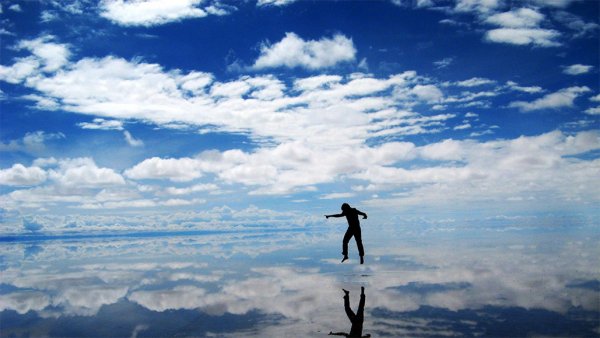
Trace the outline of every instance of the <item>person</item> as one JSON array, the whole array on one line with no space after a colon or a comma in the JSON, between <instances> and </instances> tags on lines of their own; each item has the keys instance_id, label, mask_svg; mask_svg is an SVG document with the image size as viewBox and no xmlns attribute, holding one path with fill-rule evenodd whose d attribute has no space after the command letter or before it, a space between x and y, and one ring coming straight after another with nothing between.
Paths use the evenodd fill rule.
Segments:
<instances>
[{"instance_id":1,"label":"person","mask_svg":"<svg viewBox=\"0 0 600 338\"><path fill-rule=\"evenodd\" d=\"M346 314L352 325L349 333L341 332L334 332L330 331L329 335L334 335L343 336L349 338L368 338L371 336L370 334L362 335L363 328L364 316L365 298L364 287L361 287L361 292L358 310L357 309L357 314L353 312L350 306L349 297L349 291L342 289L344 292L344 307Z\"/></svg>"},{"instance_id":2,"label":"person","mask_svg":"<svg viewBox=\"0 0 600 338\"><path fill-rule=\"evenodd\" d=\"M333 217L341 217L345 216L347 220L348 224L348 228L343 238L343 250L342 252L343 256L342 263L348 259L348 243L353 236L357 244L358 249L360 258L360 264L364 264L364 250L362 241L360 224L358 216L360 215L363 216L363 219L367 219L367 214L358 210L358 209L350 207L350 205L344 202L341 207L342 213L339 214L325 215L326 218Z\"/></svg>"}]
</instances>

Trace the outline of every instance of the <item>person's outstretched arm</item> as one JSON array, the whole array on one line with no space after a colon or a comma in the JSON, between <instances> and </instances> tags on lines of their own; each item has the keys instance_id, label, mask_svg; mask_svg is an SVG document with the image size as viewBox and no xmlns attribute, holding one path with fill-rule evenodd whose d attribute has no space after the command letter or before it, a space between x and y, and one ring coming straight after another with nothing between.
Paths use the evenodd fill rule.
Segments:
<instances>
[{"instance_id":1,"label":"person's outstretched arm","mask_svg":"<svg viewBox=\"0 0 600 338\"><path fill-rule=\"evenodd\" d=\"M362 212L357 209L358 210L356 210L359 215L363 216L363 219L367 219L367 214L363 212Z\"/></svg>"},{"instance_id":2,"label":"person's outstretched arm","mask_svg":"<svg viewBox=\"0 0 600 338\"><path fill-rule=\"evenodd\" d=\"M342 217L345 215L342 213L340 214L335 214L329 215L325 215L326 218L333 217L337 217L335 218Z\"/></svg>"}]
</instances>

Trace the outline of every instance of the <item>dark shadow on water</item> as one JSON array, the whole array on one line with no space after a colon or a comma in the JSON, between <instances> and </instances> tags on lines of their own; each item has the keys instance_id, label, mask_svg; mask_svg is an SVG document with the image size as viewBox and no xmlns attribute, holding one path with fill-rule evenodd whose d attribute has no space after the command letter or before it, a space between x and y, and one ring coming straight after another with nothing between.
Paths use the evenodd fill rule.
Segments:
<instances>
[{"instance_id":1,"label":"dark shadow on water","mask_svg":"<svg viewBox=\"0 0 600 338\"><path fill-rule=\"evenodd\" d=\"M351 323L351 328L349 333L343 332L330 332L329 335L333 335L356 338L366 338L371 336L370 334L362 335L364 318L364 310L366 298L364 291L364 287L361 287L361 292L359 304L358 308L355 314L350 306L349 291L344 290L344 308L347 316Z\"/></svg>"}]
</instances>

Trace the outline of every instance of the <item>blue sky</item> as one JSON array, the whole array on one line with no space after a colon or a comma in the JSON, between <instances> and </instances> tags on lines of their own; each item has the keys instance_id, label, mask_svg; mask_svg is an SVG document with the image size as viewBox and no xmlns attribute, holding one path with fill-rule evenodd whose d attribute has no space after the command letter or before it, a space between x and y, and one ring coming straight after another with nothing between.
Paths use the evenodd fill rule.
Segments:
<instances>
[{"instance_id":1,"label":"blue sky","mask_svg":"<svg viewBox=\"0 0 600 338\"><path fill-rule=\"evenodd\" d=\"M590 217L599 201L600 95L598 76L599 2L593 1L556 0L504 1L301 1L72 1L6 1L1 4L0 127L0 199L3 233L227 228L239 224L305 225L322 223L322 214L334 212L346 201L373 215L377 224L393 224L399 219L458 220L475 218L553 216Z\"/></svg>"}]
</instances>

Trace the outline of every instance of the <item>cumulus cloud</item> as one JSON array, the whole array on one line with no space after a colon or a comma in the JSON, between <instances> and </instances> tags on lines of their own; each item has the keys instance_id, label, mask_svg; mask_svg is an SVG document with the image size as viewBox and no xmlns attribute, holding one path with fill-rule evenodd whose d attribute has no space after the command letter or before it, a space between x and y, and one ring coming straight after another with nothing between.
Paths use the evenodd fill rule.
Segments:
<instances>
[{"instance_id":1,"label":"cumulus cloud","mask_svg":"<svg viewBox=\"0 0 600 338\"><path fill-rule=\"evenodd\" d=\"M561 36L560 32L550 29L541 28L540 25L545 18L543 14L531 8L521 8L510 11L486 16L484 22L501 27L490 30L485 33L485 40L490 42L503 43L518 45L532 45L538 47L554 47L562 45L557 41Z\"/></svg>"},{"instance_id":2,"label":"cumulus cloud","mask_svg":"<svg viewBox=\"0 0 600 338\"><path fill-rule=\"evenodd\" d=\"M351 39L341 34L337 34L330 38L323 38L319 40L304 40L294 33L288 32L282 40L274 44L262 44L259 57L254 63L252 68L259 70L260 69L280 67L286 67L290 68L299 67L313 70L335 66L337 63L355 61L356 50Z\"/></svg>"},{"instance_id":3,"label":"cumulus cloud","mask_svg":"<svg viewBox=\"0 0 600 338\"><path fill-rule=\"evenodd\" d=\"M554 47L562 45L555 40L561 35L558 31L547 29L512 28L499 28L488 31L485 36L485 40L492 42L505 43L519 45L532 45L540 47Z\"/></svg>"},{"instance_id":4,"label":"cumulus cloud","mask_svg":"<svg viewBox=\"0 0 600 338\"><path fill-rule=\"evenodd\" d=\"M35 206L64 203L92 208L127 208L126 200L132 201L131 207L178 206L204 202L196 195L218 190L201 184L232 184L244 186L249 194L287 194L302 191L316 191L320 185L347 179L361 181L372 190L395 188L421 188L468 179L487 179L487 168L464 167L460 162L466 160L465 150L454 150L451 141L438 146L444 151L420 150L414 143L389 141L403 136L473 128L473 120L451 125L457 114L445 113L424 115L414 110L424 103L447 106L476 103L478 99L501 95L500 91L464 92L457 96L445 96L438 83L411 71L382 77L361 73L346 75L317 75L286 81L272 75L243 76L227 81L218 81L212 74L164 69L159 65L110 57L81 59L54 73L43 72L33 77L21 80L24 85L36 90L40 96L54 100L66 111L96 116L92 122L79 125L84 128L124 130L120 120L141 120L161 127L184 126L204 132L233 132L246 134L258 146L244 151L237 149L206 151L193 156L178 158L147 158L120 173L108 168L98 167L92 159L60 159L52 163L34 165L44 169L48 176L45 185L4 195L2 201L10 205ZM524 111L572 106L575 99L590 89L586 87L570 87L531 102L514 102L510 105ZM180 183L175 188L143 190L141 180L167 180ZM452 85L466 87L490 84L491 80L475 77ZM543 90L537 87L523 87L509 81L508 88L533 93ZM435 165L411 167L412 162L433 161ZM465 141L459 148L477 147ZM589 170L583 164L574 171ZM177 198L164 199L167 194ZM193 181L202 178L203 183ZM105 83L117 84L109 87Z\"/></svg>"},{"instance_id":5,"label":"cumulus cloud","mask_svg":"<svg viewBox=\"0 0 600 338\"><path fill-rule=\"evenodd\" d=\"M576 64L564 67L563 72L564 74L573 75L577 75L584 74L590 72L593 68L593 66L589 65L577 64Z\"/></svg>"},{"instance_id":6,"label":"cumulus cloud","mask_svg":"<svg viewBox=\"0 0 600 338\"><path fill-rule=\"evenodd\" d=\"M0 80L12 83L18 83L22 81L27 77L34 76L42 72L52 72L58 70L67 63L70 56L70 52L67 45L54 43L55 37L51 35L45 35L38 38L30 40L22 40L14 47L18 50L27 50L31 52L31 56L18 58L14 64L9 67L0 65Z\"/></svg>"},{"instance_id":7,"label":"cumulus cloud","mask_svg":"<svg viewBox=\"0 0 600 338\"><path fill-rule=\"evenodd\" d=\"M37 185L42 183L46 180L47 176L46 172L42 169L36 166L30 167L26 167L18 163L7 169L0 169L0 185L17 186L30 186Z\"/></svg>"},{"instance_id":8,"label":"cumulus cloud","mask_svg":"<svg viewBox=\"0 0 600 338\"><path fill-rule=\"evenodd\" d=\"M528 8L520 8L515 10L507 12L500 13L489 16L485 21L488 23L496 25L503 27L517 28L532 27L537 27L541 23L544 18L544 15L532 9Z\"/></svg>"},{"instance_id":9,"label":"cumulus cloud","mask_svg":"<svg viewBox=\"0 0 600 338\"><path fill-rule=\"evenodd\" d=\"M594 201L600 198L594 188L580 183L593 181L593 176L597 174L597 160L576 160L570 156L584 153L599 148L600 135L599 131L581 132L570 136L558 131L531 137L521 137L512 140L483 142L447 140L440 143L426 145L415 150L422 158L437 161L448 161L442 166L426 166L410 169L393 166L373 166L354 176L370 181L373 188L415 187L408 193L398 193L396 199L390 199L385 204L382 198L372 201L374 206L387 207L413 205L431 205L444 202L444 193L452 194L454 200L473 203L491 198L501 201L516 195L530 196L535 200L560 204L569 201ZM547 197L552 195L552 201Z\"/></svg>"},{"instance_id":10,"label":"cumulus cloud","mask_svg":"<svg viewBox=\"0 0 600 338\"><path fill-rule=\"evenodd\" d=\"M192 158L170 159L165 159L154 157L153 158L147 159L131 168L125 171L125 176L134 179L167 179L178 182L190 181L202 176L202 172L200 170L200 163Z\"/></svg>"},{"instance_id":11,"label":"cumulus cloud","mask_svg":"<svg viewBox=\"0 0 600 338\"><path fill-rule=\"evenodd\" d=\"M202 0L174 0L170 1L152 0L133 1L121 0L103 0L100 5L102 16L117 24L127 26L154 26L179 21L186 19L207 17L209 14L218 15L224 15L229 13L229 10L213 5L201 9Z\"/></svg>"},{"instance_id":12,"label":"cumulus cloud","mask_svg":"<svg viewBox=\"0 0 600 338\"><path fill-rule=\"evenodd\" d=\"M510 103L510 107L519 108L521 111L526 112L537 110L550 109L556 109L574 106L574 100L582 94L590 91L589 87L581 86L579 87L571 87L560 90L554 93L548 94L543 97L531 102L518 101Z\"/></svg>"},{"instance_id":13,"label":"cumulus cloud","mask_svg":"<svg viewBox=\"0 0 600 338\"><path fill-rule=\"evenodd\" d=\"M49 169L49 177L64 186L85 187L93 187L117 185L123 185L125 182L122 176L111 169L107 168L99 168L92 158L77 158L75 159L68 159L59 161L59 165L57 169Z\"/></svg>"},{"instance_id":14,"label":"cumulus cloud","mask_svg":"<svg viewBox=\"0 0 600 338\"><path fill-rule=\"evenodd\" d=\"M214 81L212 75L195 72L183 73L178 70L165 70L158 65L125 60L113 57L85 58L71 64L66 70L50 75L30 78L24 84L38 91L40 95L31 100L52 100L63 110L95 116L103 120L79 125L88 128L119 128L118 122L106 122L115 120L132 119L148 121L161 126L194 126L204 132L214 131L244 133L255 139L269 139L278 142L309 138L314 143L344 144L362 142L367 138L385 130L386 134L435 132L426 119L420 119L417 113L389 108L414 104L414 97L431 102L438 100L442 94L434 85L426 84L411 71L380 78L365 74L353 74L345 77L321 75L299 79L292 88L274 76L245 76L226 82ZM380 95L386 90L401 94L392 96ZM378 110L382 114L369 114ZM337 129L332 131L331 125L335 125ZM112 82L115 86L105 86Z\"/></svg>"},{"instance_id":15,"label":"cumulus cloud","mask_svg":"<svg viewBox=\"0 0 600 338\"><path fill-rule=\"evenodd\" d=\"M473 12L480 15L486 15L494 11L502 5L502 2L499 0L486 0L482 1L476 0L456 0L455 6L453 10L460 13L463 12Z\"/></svg>"},{"instance_id":16,"label":"cumulus cloud","mask_svg":"<svg viewBox=\"0 0 600 338\"><path fill-rule=\"evenodd\" d=\"M425 101L429 103L435 103L440 102L443 98L443 94L440 89L433 85L417 85L412 89L411 93L421 100Z\"/></svg>"}]
</instances>

